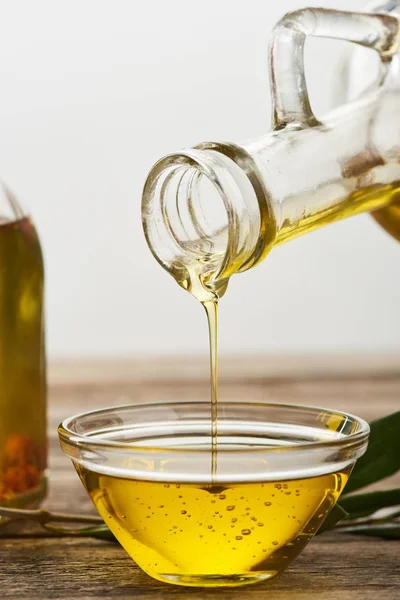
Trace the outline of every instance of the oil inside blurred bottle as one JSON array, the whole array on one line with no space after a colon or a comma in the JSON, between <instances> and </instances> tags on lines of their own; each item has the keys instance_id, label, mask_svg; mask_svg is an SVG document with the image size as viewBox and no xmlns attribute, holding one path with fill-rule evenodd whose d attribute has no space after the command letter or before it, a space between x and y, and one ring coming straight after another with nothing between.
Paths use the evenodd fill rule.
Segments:
<instances>
[{"instance_id":1,"label":"oil inside blurred bottle","mask_svg":"<svg viewBox=\"0 0 400 600\"><path fill-rule=\"evenodd\" d=\"M46 428L46 390L43 297L44 275L42 254L38 235L30 219L22 214L14 198L9 195L12 210L4 210L5 215L0 214L0 426L0 505L20 507L38 505L46 493L46 465L47 451Z\"/></svg>"}]
</instances>

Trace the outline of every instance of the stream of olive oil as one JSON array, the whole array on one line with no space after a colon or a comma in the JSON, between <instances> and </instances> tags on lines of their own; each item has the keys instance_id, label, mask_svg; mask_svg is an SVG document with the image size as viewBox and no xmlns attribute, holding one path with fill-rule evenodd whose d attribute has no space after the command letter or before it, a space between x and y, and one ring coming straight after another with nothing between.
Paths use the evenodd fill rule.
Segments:
<instances>
[{"instance_id":1,"label":"stream of olive oil","mask_svg":"<svg viewBox=\"0 0 400 600\"><path fill-rule=\"evenodd\" d=\"M218 449L217 445L218 435L218 310L219 306L217 297L214 299L203 303L207 316L209 335L210 359L211 413L211 477L213 482L217 474L217 463Z\"/></svg>"}]
</instances>

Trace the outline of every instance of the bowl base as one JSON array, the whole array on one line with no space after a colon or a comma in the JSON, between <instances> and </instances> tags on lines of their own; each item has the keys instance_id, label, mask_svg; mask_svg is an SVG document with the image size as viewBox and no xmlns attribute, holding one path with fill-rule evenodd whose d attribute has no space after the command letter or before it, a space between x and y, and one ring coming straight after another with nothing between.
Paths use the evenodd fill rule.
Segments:
<instances>
[{"instance_id":1,"label":"bowl base","mask_svg":"<svg viewBox=\"0 0 400 600\"><path fill-rule=\"evenodd\" d=\"M181 574L183 575L162 573L158 574L152 574L152 576L163 582L182 586L197 587L236 587L260 583L273 578L278 575L278 571L270 571L254 573L249 573L230 575L206 574Z\"/></svg>"}]
</instances>

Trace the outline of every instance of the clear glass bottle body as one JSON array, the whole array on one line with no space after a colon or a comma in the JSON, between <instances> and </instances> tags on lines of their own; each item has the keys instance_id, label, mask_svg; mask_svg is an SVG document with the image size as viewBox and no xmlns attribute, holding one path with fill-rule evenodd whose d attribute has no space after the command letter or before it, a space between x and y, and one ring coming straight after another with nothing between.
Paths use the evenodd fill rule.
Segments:
<instances>
[{"instance_id":1,"label":"clear glass bottle body","mask_svg":"<svg viewBox=\"0 0 400 600\"><path fill-rule=\"evenodd\" d=\"M22 507L37 505L44 497L46 493L47 436L46 429L46 377L43 304L44 276L42 253L38 236L30 218L23 213L14 195L3 185L0 191L0 401L0 505Z\"/></svg>"},{"instance_id":2,"label":"clear glass bottle body","mask_svg":"<svg viewBox=\"0 0 400 600\"><path fill-rule=\"evenodd\" d=\"M203 143L191 149L167 156L154 166L146 182L143 195L143 224L148 244L157 259L181 285L199 297L209 292L222 295L232 274L249 268L264 258L273 247L329 223L363 212L375 211L376 218L395 237L400 238L400 148L399 144L400 116L398 108L400 98L399 51L399 20L393 15L348 13L321 9L305 9L288 15L278 24L273 35L270 66L273 106L273 131L256 141L239 145L230 143ZM309 102L304 74L303 48L307 35L345 39L376 49L381 58L381 68L376 85L355 101L344 105L319 121L313 113Z\"/></svg>"}]
</instances>

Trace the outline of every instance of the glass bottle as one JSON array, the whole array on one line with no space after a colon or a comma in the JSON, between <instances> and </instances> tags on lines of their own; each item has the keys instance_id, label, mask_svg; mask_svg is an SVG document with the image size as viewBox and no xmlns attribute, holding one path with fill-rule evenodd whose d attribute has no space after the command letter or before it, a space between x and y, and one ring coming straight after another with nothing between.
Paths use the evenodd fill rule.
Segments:
<instances>
[{"instance_id":1,"label":"glass bottle","mask_svg":"<svg viewBox=\"0 0 400 600\"><path fill-rule=\"evenodd\" d=\"M210 294L223 295L232 274L247 270L262 260L273 247L327 224L363 212L372 212L377 220L400 241L400 118L399 19L393 14L371 14L309 8L287 14L278 24L273 33L270 49L270 71L273 111L273 127L271 132L257 140L242 144L209 142L163 157L151 170L143 190L142 217L145 235L150 248L157 260L179 283L203 301ZM356 100L345 104L321 119L315 116L310 105L305 78L303 50L307 36L327 37L347 40L374 49L380 56L380 71L376 83Z\"/></svg>"},{"instance_id":2,"label":"glass bottle","mask_svg":"<svg viewBox=\"0 0 400 600\"><path fill-rule=\"evenodd\" d=\"M33 506L39 503L46 494L46 468L47 450L46 427L46 377L43 300L44 275L42 254L38 236L30 218L23 212L11 191L5 185L0 185L0 388L0 505L16 507Z\"/></svg>"}]
</instances>

